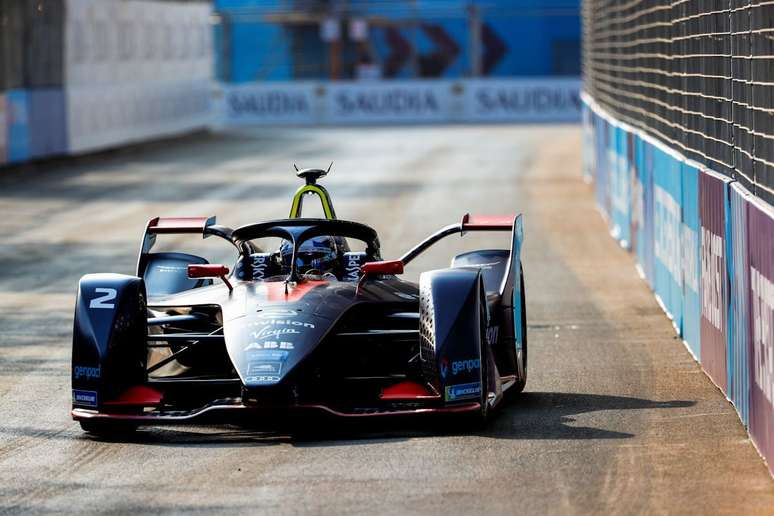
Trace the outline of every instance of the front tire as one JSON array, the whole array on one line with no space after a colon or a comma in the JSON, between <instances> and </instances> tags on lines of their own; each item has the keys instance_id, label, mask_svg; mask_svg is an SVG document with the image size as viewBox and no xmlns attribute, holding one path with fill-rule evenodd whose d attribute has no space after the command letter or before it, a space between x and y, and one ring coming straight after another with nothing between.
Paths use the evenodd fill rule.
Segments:
<instances>
[{"instance_id":1,"label":"front tire","mask_svg":"<svg viewBox=\"0 0 774 516\"><path fill-rule=\"evenodd\" d=\"M485 302L482 298L480 301L480 323L481 329L479 342L480 350L480 379L481 385L480 408L477 415L482 426L485 425L489 417L489 360L490 358L489 347L486 334L488 325L487 311Z\"/></svg>"},{"instance_id":2,"label":"front tire","mask_svg":"<svg viewBox=\"0 0 774 516\"><path fill-rule=\"evenodd\" d=\"M479 379L481 387L478 401L479 405L478 409L467 414L461 418L461 424L465 429L476 430L481 430L485 428L490 418L489 395L489 366L490 356L488 342L486 336L486 332L488 325L488 319L485 301L482 296L479 301L479 318L480 330L479 334L480 364L480 374Z\"/></svg>"}]
</instances>

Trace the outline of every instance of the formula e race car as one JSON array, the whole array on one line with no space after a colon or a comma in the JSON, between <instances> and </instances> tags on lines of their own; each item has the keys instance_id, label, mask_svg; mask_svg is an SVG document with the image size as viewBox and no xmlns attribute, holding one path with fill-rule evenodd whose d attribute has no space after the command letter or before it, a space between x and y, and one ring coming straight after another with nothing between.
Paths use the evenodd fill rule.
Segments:
<instances>
[{"instance_id":1,"label":"formula e race car","mask_svg":"<svg viewBox=\"0 0 774 516\"><path fill-rule=\"evenodd\" d=\"M468 418L481 422L510 393L521 392L527 380L527 344L524 284L520 255L523 237L522 216L464 216L460 222L443 227L395 260L382 261L377 231L366 225L337 219L328 192L316 181L328 171L308 168L296 172L306 182L295 194L289 218L246 225L233 230L215 223L215 218L152 218L143 235L136 275L89 274L81 278L76 302L72 357L72 416L87 432L104 433L156 424L190 422L233 414L258 419L264 414L315 412L344 417L367 417L437 413L469 414ZM445 236L478 231L510 231L510 249L476 250L453 257L450 268L422 272L418 284L400 279L404 266ZM193 234L220 239L236 254L234 267L208 263L203 257L177 252L152 252L159 235ZM307 195L319 196L325 218L301 218L302 202Z\"/></svg>"}]
</instances>

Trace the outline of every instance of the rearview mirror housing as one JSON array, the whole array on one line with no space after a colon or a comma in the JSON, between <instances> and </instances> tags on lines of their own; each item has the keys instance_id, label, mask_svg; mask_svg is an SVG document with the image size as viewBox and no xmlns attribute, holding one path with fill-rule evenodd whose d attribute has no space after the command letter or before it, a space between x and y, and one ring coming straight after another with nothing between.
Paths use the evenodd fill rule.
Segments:
<instances>
[{"instance_id":1,"label":"rearview mirror housing","mask_svg":"<svg viewBox=\"0 0 774 516\"><path fill-rule=\"evenodd\" d=\"M227 266L220 264L189 264L187 267L187 274L190 279L203 278L220 278L226 284L230 291L232 291L233 287L226 277L230 271Z\"/></svg>"},{"instance_id":2,"label":"rearview mirror housing","mask_svg":"<svg viewBox=\"0 0 774 516\"><path fill-rule=\"evenodd\" d=\"M402 274L404 271L404 263L400 260L391 260L387 261L367 262L361 266L361 271L364 276L370 274Z\"/></svg>"}]
</instances>

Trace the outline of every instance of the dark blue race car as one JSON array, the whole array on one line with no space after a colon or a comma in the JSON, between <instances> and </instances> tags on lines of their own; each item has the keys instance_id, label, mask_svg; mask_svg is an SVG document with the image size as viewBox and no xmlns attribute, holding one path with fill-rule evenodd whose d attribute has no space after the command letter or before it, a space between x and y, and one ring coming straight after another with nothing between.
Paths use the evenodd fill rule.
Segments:
<instances>
[{"instance_id":1,"label":"dark blue race car","mask_svg":"<svg viewBox=\"0 0 774 516\"><path fill-rule=\"evenodd\" d=\"M215 218L153 218L145 228L135 276L90 273L81 279L77 296L72 353L72 415L85 430L96 433L130 429L139 425L188 422L234 413L257 418L269 413L318 411L348 418L431 413L466 413L481 421L510 393L522 391L527 380L527 348L523 274L520 258L523 235L521 216L464 216L461 222L444 227L395 260L382 260L377 232L364 224L337 219L328 193L317 181L326 170L309 169L296 172L305 182L294 197L289 218L251 224L234 229L215 224ZM421 273L419 284L400 279L404 266L443 237L475 231L510 231L510 249L474 250L454 257L449 268ZM177 252L152 252L159 235L189 233L223 240L235 250L234 267L208 263L203 257ZM302 202L306 195L318 195L326 218L301 218Z\"/></svg>"}]
</instances>

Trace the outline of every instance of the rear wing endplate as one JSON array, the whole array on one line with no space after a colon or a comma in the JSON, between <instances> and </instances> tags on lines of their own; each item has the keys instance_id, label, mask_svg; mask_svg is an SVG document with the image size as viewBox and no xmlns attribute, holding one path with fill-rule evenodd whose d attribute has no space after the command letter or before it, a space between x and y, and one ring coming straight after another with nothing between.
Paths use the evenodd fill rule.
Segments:
<instances>
[{"instance_id":1,"label":"rear wing endplate","mask_svg":"<svg viewBox=\"0 0 774 516\"><path fill-rule=\"evenodd\" d=\"M146 264L146 257L150 252L159 234L201 234L203 239L213 235L219 236L231 242L231 228L216 225L216 216L208 217L156 217L149 220L143 234L140 253L137 266L137 275L142 278Z\"/></svg>"}]
</instances>

